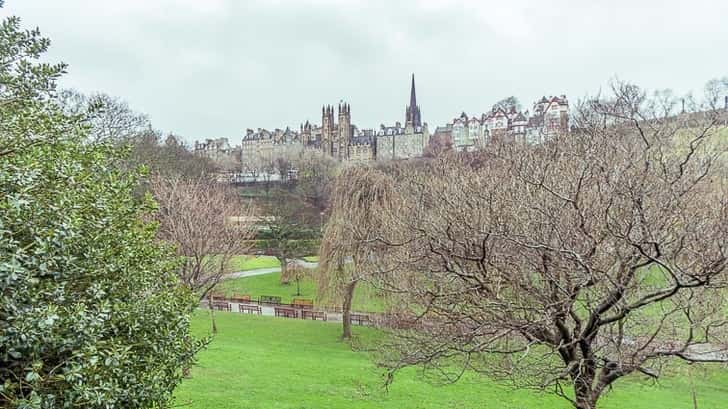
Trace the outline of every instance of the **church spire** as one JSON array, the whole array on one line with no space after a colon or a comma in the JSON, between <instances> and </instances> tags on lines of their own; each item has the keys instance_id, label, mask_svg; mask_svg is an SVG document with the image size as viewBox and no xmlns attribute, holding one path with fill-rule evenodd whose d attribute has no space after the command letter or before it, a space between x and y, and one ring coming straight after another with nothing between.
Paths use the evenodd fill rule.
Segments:
<instances>
[{"instance_id":1,"label":"church spire","mask_svg":"<svg viewBox=\"0 0 728 409\"><path fill-rule=\"evenodd\" d=\"M411 84L410 103L410 107L417 107L416 96L415 86L415 82L414 73L412 75Z\"/></svg>"},{"instance_id":2,"label":"church spire","mask_svg":"<svg viewBox=\"0 0 728 409\"><path fill-rule=\"evenodd\" d=\"M417 104L416 97L415 82L414 73L412 74L411 85L410 100L409 105L406 110L406 116L405 123L410 124L414 127L417 128L421 127L421 115L419 107Z\"/></svg>"}]
</instances>

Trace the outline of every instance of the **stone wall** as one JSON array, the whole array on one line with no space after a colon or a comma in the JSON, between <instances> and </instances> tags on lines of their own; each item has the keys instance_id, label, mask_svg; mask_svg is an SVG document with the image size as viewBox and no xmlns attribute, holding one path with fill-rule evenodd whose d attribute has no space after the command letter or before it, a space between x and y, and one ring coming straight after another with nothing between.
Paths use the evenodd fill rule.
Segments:
<instances>
[{"instance_id":1,"label":"stone wall","mask_svg":"<svg viewBox=\"0 0 728 409\"><path fill-rule=\"evenodd\" d=\"M377 136L377 160L408 159L422 156L425 148L429 141L429 134L426 129L421 133L405 132L404 134L392 135L383 135Z\"/></svg>"}]
</instances>

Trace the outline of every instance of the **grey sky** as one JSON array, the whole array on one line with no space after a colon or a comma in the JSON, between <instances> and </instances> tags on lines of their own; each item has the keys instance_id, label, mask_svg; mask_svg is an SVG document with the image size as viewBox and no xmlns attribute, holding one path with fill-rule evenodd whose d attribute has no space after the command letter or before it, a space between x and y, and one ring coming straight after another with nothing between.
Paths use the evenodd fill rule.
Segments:
<instances>
[{"instance_id":1,"label":"grey sky","mask_svg":"<svg viewBox=\"0 0 728 409\"><path fill-rule=\"evenodd\" d=\"M38 26L53 42L50 58L70 63L69 73L61 84L86 92L101 91L124 98L137 110L149 114L156 127L183 135L188 140L225 136L238 144L245 128L298 126L305 119L320 122L321 105L346 100L351 104L353 122L362 128L403 120L408 97L410 73L415 72L423 119L432 127L443 124L463 110L470 114L483 112L500 98L515 94L526 106L542 95L566 93L572 100L597 91L615 76L649 88L672 88L677 92L700 91L706 80L728 74L728 1L684 0L579 1L365 0L8 0L2 14L18 14L26 27Z\"/></svg>"}]
</instances>

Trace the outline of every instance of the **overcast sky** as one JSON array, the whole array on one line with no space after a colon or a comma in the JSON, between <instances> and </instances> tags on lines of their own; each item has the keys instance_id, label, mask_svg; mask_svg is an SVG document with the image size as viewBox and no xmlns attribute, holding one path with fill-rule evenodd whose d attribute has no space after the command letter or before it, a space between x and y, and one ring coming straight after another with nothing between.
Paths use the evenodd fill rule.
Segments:
<instances>
[{"instance_id":1,"label":"overcast sky","mask_svg":"<svg viewBox=\"0 0 728 409\"><path fill-rule=\"evenodd\" d=\"M528 107L541 95L567 94L572 101L596 92L615 76L652 89L671 88L677 92L700 91L707 80L728 75L728 0L535 1L435 0L8 0L2 14L20 15L26 27L37 27L54 42L48 58L69 63L69 72L60 85L87 92L100 91L124 98L137 110L148 114L157 128L183 135L188 140L225 136L237 144L246 128L297 126L306 119L320 123L321 104L334 104L343 99L351 104L352 122L363 128L403 121L411 73L415 73L423 120L433 127L447 122L462 111L480 114L504 96L515 95Z\"/></svg>"}]
</instances>

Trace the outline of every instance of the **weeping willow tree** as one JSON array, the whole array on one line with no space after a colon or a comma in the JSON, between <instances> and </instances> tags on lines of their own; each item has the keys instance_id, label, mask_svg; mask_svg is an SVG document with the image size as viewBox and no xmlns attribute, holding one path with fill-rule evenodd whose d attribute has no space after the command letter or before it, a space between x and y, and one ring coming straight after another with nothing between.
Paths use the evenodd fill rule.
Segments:
<instances>
[{"instance_id":1,"label":"weeping willow tree","mask_svg":"<svg viewBox=\"0 0 728 409\"><path fill-rule=\"evenodd\" d=\"M335 180L330 203L331 214L325 228L321 245L319 269L316 279L320 297L335 302L341 302L343 314L343 339L351 338L351 327L350 316L352 300L357 284L364 280L373 278L373 271L382 271L373 266L381 261L379 239L383 230L390 223L383 217L393 214L392 208L396 202L396 195L393 179L381 170L369 167L352 167L343 171Z\"/></svg>"}]
</instances>

